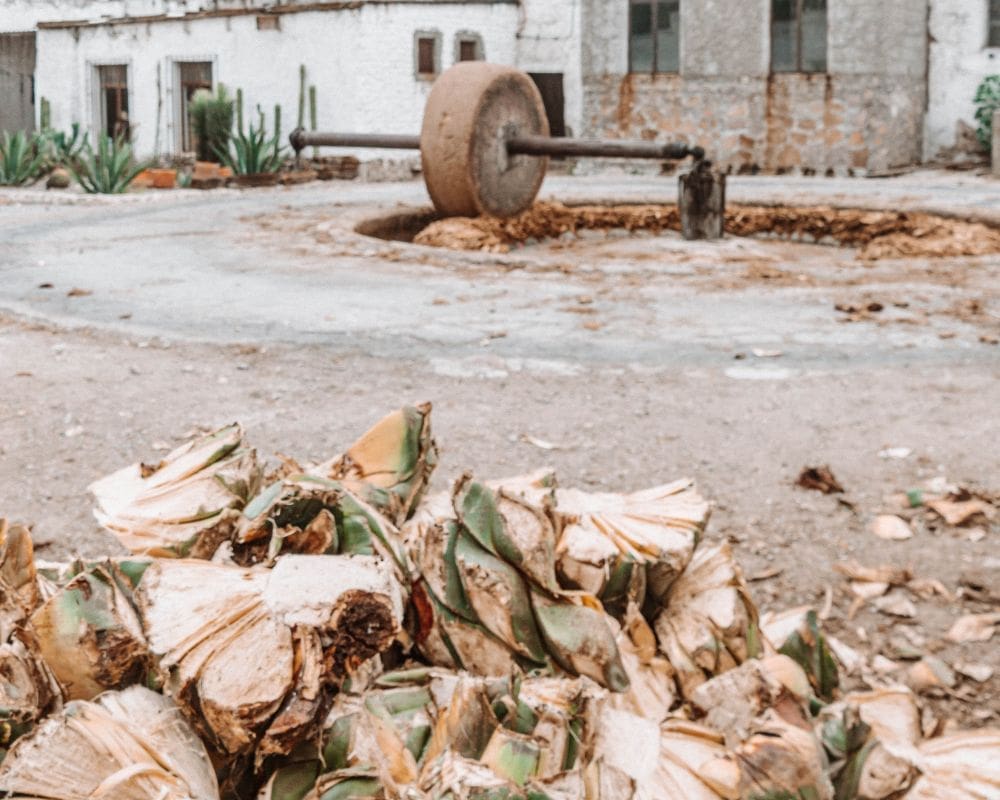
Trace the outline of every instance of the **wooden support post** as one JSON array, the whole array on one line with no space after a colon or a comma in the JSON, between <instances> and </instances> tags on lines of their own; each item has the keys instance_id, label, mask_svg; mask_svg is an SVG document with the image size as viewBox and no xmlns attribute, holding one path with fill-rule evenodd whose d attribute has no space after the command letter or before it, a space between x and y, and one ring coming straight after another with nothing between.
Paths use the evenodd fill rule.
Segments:
<instances>
[{"instance_id":1,"label":"wooden support post","mask_svg":"<svg viewBox=\"0 0 1000 800\"><path fill-rule=\"evenodd\" d=\"M707 161L699 161L693 170L681 176L679 182L679 205L683 236L686 240L719 239L724 237L726 175L711 169L711 163Z\"/></svg>"},{"instance_id":2,"label":"wooden support post","mask_svg":"<svg viewBox=\"0 0 1000 800\"><path fill-rule=\"evenodd\" d=\"M996 178L1000 178L1000 109L993 112L992 121L992 175Z\"/></svg>"}]
</instances>

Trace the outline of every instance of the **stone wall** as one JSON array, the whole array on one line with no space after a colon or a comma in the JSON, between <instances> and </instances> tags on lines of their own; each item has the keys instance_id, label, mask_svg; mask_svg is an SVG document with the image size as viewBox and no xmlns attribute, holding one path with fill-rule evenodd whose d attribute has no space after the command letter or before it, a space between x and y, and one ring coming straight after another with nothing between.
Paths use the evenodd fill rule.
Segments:
<instances>
[{"instance_id":1,"label":"stone wall","mask_svg":"<svg viewBox=\"0 0 1000 800\"><path fill-rule=\"evenodd\" d=\"M770 74L770 0L682 0L681 71L673 75L628 74L628 4L584 0L583 128L586 135L672 140L703 144L717 163L733 171L876 172L921 161L926 63L926 0L829 0L828 74Z\"/></svg>"}]
</instances>

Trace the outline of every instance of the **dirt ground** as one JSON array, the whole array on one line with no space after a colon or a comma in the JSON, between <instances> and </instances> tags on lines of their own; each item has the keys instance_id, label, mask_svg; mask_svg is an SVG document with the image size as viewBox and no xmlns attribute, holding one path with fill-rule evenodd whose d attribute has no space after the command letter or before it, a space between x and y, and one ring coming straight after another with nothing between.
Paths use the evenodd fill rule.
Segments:
<instances>
[{"instance_id":1,"label":"dirt ground","mask_svg":"<svg viewBox=\"0 0 1000 800\"><path fill-rule=\"evenodd\" d=\"M921 649L947 660L1000 665L998 647L988 644L951 645L942 637L961 614L995 610L989 603L953 599L963 574L977 571L999 587L998 524L958 528L935 525L927 513L912 513L915 535L910 541L884 542L868 530L873 514L897 509L893 495L942 475L959 484L997 484L998 460L997 370L896 368L809 375L790 381L738 380L698 368L650 373L610 368L575 376L521 374L490 378L441 376L421 364L330 353L321 347L212 346L140 340L93 332L69 333L5 319L0 328L4 394L0 403L0 507L11 517L34 522L42 557L56 559L79 553L94 556L117 550L115 542L98 529L90 515L87 483L124 464L154 457L196 429L241 420L259 450L316 461L337 452L383 412L402 402L433 399L435 431L444 453L436 480L438 488L467 468L482 476L508 475L543 465L555 466L563 484L595 489L633 489L681 476L692 476L716 505L709 536L732 541L763 610L822 603L828 586L834 601L828 628L850 645L879 651L906 669L891 644L903 627L926 639ZM852 558L865 565L910 565L916 577L939 579L953 597L916 598L917 619L901 621L867 609L848 621L851 598L832 565ZM967 680L938 705L946 717L977 726L1000 715L1000 677L981 685ZM793 485L802 466L829 464L847 491L841 498L803 490ZM879 452L900 446L913 452L903 459L880 457ZM554 448L541 450L528 436Z\"/></svg>"}]
</instances>

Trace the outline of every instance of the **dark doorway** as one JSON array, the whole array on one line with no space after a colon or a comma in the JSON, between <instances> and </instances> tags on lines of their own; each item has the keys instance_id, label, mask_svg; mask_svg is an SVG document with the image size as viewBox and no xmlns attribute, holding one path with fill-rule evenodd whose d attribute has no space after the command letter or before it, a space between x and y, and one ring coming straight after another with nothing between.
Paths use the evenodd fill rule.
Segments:
<instances>
[{"instance_id":1,"label":"dark doorway","mask_svg":"<svg viewBox=\"0 0 1000 800\"><path fill-rule=\"evenodd\" d=\"M541 93L549 124L551 137L566 137L565 116L565 105L563 79L563 73L529 73Z\"/></svg>"},{"instance_id":2,"label":"dark doorway","mask_svg":"<svg viewBox=\"0 0 1000 800\"><path fill-rule=\"evenodd\" d=\"M11 33L0 35L0 131L34 131L35 121L34 74L36 56L35 33Z\"/></svg>"}]
</instances>

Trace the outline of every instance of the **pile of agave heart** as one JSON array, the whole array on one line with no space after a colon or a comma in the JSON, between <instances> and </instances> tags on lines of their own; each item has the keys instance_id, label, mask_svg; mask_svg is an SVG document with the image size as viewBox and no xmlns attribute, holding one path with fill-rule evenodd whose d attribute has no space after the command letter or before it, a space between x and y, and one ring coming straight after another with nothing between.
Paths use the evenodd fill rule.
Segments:
<instances>
[{"instance_id":1,"label":"pile of agave heart","mask_svg":"<svg viewBox=\"0 0 1000 800\"><path fill-rule=\"evenodd\" d=\"M344 800L351 797L397 800L851 800L989 800L1000 796L1000 731L925 731L917 699L901 686L841 695L836 655L810 608L760 617L728 545L701 542L711 508L685 480L626 495L560 489L551 471L487 482L463 475L443 494L424 497L438 457L427 404L390 414L338 458L306 468L287 459L269 475L237 424L195 439L155 464L132 466L93 484L97 519L124 545L124 554L93 562L47 563L35 559L29 529L0 521L0 795L51 800Z\"/></svg>"}]
</instances>

